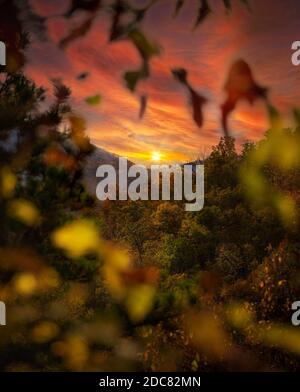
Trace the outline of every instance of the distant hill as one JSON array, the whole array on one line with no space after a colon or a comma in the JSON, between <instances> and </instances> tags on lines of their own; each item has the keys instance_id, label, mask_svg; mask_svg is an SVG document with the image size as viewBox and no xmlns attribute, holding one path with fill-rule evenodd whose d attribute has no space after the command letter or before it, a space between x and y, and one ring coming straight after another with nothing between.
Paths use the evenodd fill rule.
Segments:
<instances>
[{"instance_id":1,"label":"distant hill","mask_svg":"<svg viewBox=\"0 0 300 392\"><path fill-rule=\"evenodd\" d=\"M117 180L118 178L119 160L120 156L116 154L107 151L99 147L95 147L95 149L92 154L87 157L84 169L83 176L83 182L89 194L95 197L96 193L96 188L100 180L96 177L96 173L98 166L105 164L109 164L113 166L116 170L117 176ZM193 170L195 173L196 165L201 165L205 162L201 160L197 160L180 165L183 167L185 165L193 165ZM128 160L128 167L132 166L134 163ZM128 183L129 183L133 180L129 180Z\"/></svg>"},{"instance_id":2,"label":"distant hill","mask_svg":"<svg viewBox=\"0 0 300 392\"><path fill-rule=\"evenodd\" d=\"M192 166L193 170L193 173L197 172L196 171L196 166L199 165L204 165L205 161L200 159L197 159L197 160L185 163L181 165L183 167L187 165L190 166Z\"/></svg>"},{"instance_id":3,"label":"distant hill","mask_svg":"<svg viewBox=\"0 0 300 392\"><path fill-rule=\"evenodd\" d=\"M104 164L109 164L113 166L116 170L118 175L119 159L121 157L116 154L107 151L99 147L95 147L95 149L92 154L87 157L84 169L83 176L83 182L88 192L92 195L96 195L96 189L98 182L99 184L99 180L96 176L97 167ZM134 164L130 161L127 162L129 167Z\"/></svg>"}]
</instances>

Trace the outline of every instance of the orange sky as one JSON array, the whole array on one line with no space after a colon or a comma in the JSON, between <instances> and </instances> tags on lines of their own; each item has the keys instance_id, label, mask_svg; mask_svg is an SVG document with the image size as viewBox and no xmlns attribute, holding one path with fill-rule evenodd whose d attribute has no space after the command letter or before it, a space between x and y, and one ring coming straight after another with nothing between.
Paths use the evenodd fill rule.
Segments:
<instances>
[{"instance_id":1,"label":"orange sky","mask_svg":"<svg viewBox=\"0 0 300 392\"><path fill-rule=\"evenodd\" d=\"M243 58L251 65L256 79L261 85L269 87L272 101L286 116L287 124L290 111L300 100L300 68L291 64L291 42L300 39L299 23L300 17L300 2L296 0L252 0L252 13L235 1L233 12L229 15L219 5L220 1L211 0L215 12L193 33L192 28L196 13L196 1L189 0L178 18L172 19L174 0L162 0L149 14L143 26L144 30L151 39L162 46L162 54L152 62L151 78L146 82L140 84L136 95L132 95L123 85L122 75L125 70L139 68L139 58L134 48L126 42L108 44L107 39L108 20L105 14L99 16L88 35L72 44L64 52L55 45L69 30L64 18L53 16L48 23L49 42L32 41L26 72L39 84L49 87L49 79L60 76L66 84L71 87L73 95L72 102L76 110L87 118L89 136L96 145L135 161L150 161L154 151L160 152L162 160L169 162L194 159L217 143L221 134L219 105L224 98L222 90L227 70L233 60ZM240 105L230 120L230 127L239 144L246 140L259 140L268 126L263 105L259 103L252 107L247 104ZM202 129L197 128L192 119L185 90L173 78L169 69L180 66L188 70L192 86L209 99L205 109L205 121ZM67 7L67 2L55 0L35 0L31 2L41 15L58 15ZM149 94L149 104L144 120L138 121L139 102L138 96L143 93ZM99 107L90 107L84 102L85 98L99 93L103 99ZM78 81L75 76L84 71L89 71L90 75L85 81ZM81 17L75 14L74 20Z\"/></svg>"}]
</instances>

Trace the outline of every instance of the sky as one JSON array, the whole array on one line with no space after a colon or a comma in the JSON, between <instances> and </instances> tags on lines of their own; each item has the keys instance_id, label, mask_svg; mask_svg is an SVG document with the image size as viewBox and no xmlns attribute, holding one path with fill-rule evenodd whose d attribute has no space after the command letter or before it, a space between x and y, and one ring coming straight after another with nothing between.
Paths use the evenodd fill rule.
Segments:
<instances>
[{"instance_id":1,"label":"sky","mask_svg":"<svg viewBox=\"0 0 300 392\"><path fill-rule=\"evenodd\" d=\"M64 50L58 48L57 43L68 33L71 23L77 23L83 15L75 14L69 24L60 15L68 8L68 1L31 0L32 5L38 14L50 17L47 23L48 41L32 40L25 72L39 84L49 88L51 78L61 78L72 90L72 107L86 118L88 134L94 144L116 154L127 157L133 161L150 163L153 159L169 163L189 161L208 154L212 146L217 144L222 133L220 123L220 105L225 99L223 88L228 70L233 61L242 58L248 62L258 83L269 88L271 101L281 112L285 119L287 126L291 124L291 111L300 101L300 68L291 64L292 42L300 39L300 0L250 0L251 12L238 0L233 0L233 11L227 14L220 0L210 0L214 12L194 32L192 28L195 21L197 0L188 0L177 18L173 18L175 0L161 0L151 10L141 27L149 39L161 46L161 54L151 62L151 78L139 85L137 93L133 94L125 87L122 76L125 71L139 68L140 60L136 50L127 42L108 43L109 17L104 13L99 14L90 31L85 37L76 41ZM263 102L258 102L253 106L242 102L230 118L230 129L239 147L247 140L257 141L262 138L269 125ZM207 98L208 102L204 109L205 119L203 127L199 129L193 121L186 91L172 76L170 70L175 67L185 67L189 73L189 79L194 88ZM144 119L138 120L139 97L143 94L149 95L149 103ZM89 106L84 99L99 93L102 98L100 106ZM84 81L77 80L76 75L89 71L89 77Z\"/></svg>"}]
</instances>

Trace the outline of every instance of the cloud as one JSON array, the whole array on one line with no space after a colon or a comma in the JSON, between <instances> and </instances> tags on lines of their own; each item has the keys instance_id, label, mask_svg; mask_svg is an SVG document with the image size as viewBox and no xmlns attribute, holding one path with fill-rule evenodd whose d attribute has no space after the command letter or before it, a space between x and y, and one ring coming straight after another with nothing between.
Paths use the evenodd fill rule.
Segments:
<instances>
[{"instance_id":1,"label":"cloud","mask_svg":"<svg viewBox=\"0 0 300 392\"><path fill-rule=\"evenodd\" d=\"M172 18L173 1L167 1L155 6L144 23L144 29L152 39L159 42L163 48L161 56L153 61L150 80L140 85L138 94L149 93L149 106L143 121L138 120L139 101L137 96L132 95L124 86L122 75L125 70L138 68L140 60L135 50L127 41L109 45L107 41L108 23L107 16L99 16L87 36L74 43L64 52L58 49L55 43L67 33L68 27L62 18L54 16L48 24L50 43L34 41L30 53L27 71L38 83L50 87L49 78L62 77L65 83L71 87L73 94L73 106L87 118L89 134L93 142L113 152L142 160L151 150L162 150L167 160L182 159L195 156L202 149L216 144L221 134L219 105L224 98L222 91L227 70L234 59L242 57L251 65L260 84L270 87L272 101L286 114L300 98L300 90L295 88L300 82L299 70L290 63L290 43L298 38L298 18L300 6L296 0L274 1L263 0L254 2L251 13L236 2L232 14L225 14L223 6L216 6L213 13L195 32L191 31L195 15L195 2L190 0L177 20ZM230 125L239 144L248 139L257 140L262 137L268 125L264 109L259 104L254 107L242 104L230 118ZM171 76L170 69L177 66L186 67L192 85L209 99L209 103L205 108L205 124L201 131L193 123L186 93ZM38 12L56 15L64 7L61 2L54 2L51 7L48 2L35 0ZM85 98L99 93L103 99L99 107L91 108L83 102ZM78 81L75 76L84 71L88 71L90 75L85 81Z\"/></svg>"}]
</instances>

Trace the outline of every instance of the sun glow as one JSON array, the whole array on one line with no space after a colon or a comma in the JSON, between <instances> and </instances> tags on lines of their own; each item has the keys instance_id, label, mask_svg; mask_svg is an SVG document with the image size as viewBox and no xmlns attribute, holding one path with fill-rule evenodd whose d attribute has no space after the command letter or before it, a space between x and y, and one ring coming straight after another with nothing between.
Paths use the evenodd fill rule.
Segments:
<instances>
[{"instance_id":1,"label":"sun glow","mask_svg":"<svg viewBox=\"0 0 300 392\"><path fill-rule=\"evenodd\" d=\"M157 151L153 151L151 157L152 161L156 161L157 162L161 160L161 153Z\"/></svg>"}]
</instances>

